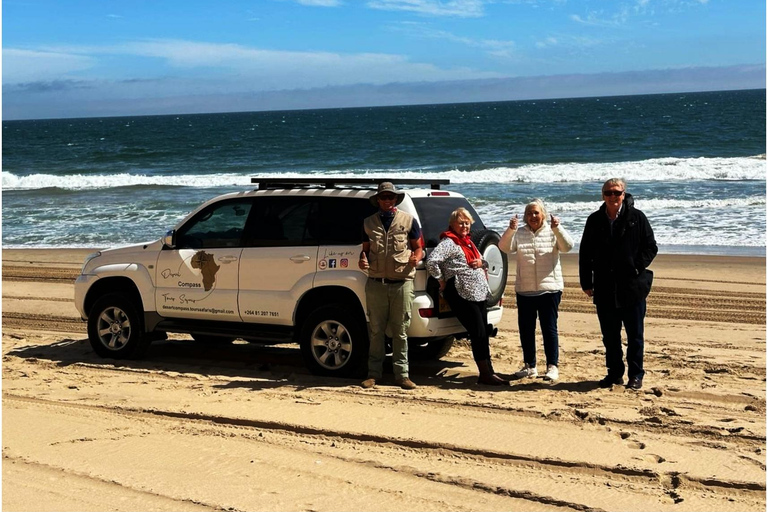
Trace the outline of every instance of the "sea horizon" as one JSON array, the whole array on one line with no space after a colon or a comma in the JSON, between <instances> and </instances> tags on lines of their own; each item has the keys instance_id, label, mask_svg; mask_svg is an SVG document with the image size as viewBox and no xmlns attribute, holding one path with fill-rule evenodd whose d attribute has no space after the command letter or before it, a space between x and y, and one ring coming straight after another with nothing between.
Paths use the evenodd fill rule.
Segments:
<instances>
[{"instance_id":1,"label":"sea horizon","mask_svg":"<svg viewBox=\"0 0 768 512\"><path fill-rule=\"evenodd\" d=\"M683 94L716 93L755 91L766 91L766 88L751 88L746 88L707 90L686 90L670 92L637 93L602 95L564 96L500 100L435 102L416 103L377 104L358 106L326 106L314 107L241 110L222 110L190 112L120 115L99 115L68 117L49 117L2 119L2 122L33 121L111 119L164 117L194 115L241 114L264 113L279 113L284 112L288 113L310 111L357 110L376 108L425 107L448 105L466 105L496 103L525 102L568 100L585 100L599 98L605 99L641 96L661 96Z\"/></svg>"}]
</instances>

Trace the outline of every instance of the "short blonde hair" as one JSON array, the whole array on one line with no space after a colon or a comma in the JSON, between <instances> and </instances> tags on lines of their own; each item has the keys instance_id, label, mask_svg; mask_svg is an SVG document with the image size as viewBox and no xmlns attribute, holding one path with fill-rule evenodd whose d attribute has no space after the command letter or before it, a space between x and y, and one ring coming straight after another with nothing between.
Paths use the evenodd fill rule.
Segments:
<instances>
[{"instance_id":1,"label":"short blonde hair","mask_svg":"<svg viewBox=\"0 0 768 512\"><path fill-rule=\"evenodd\" d=\"M539 198L535 198L528 203L525 208L524 213L528 213L529 209L534 206L538 207L541 212L543 218L548 218L548 212L546 207L543 201Z\"/></svg>"},{"instance_id":2,"label":"short blonde hair","mask_svg":"<svg viewBox=\"0 0 768 512\"><path fill-rule=\"evenodd\" d=\"M467 209L463 207L459 207L450 214L449 221L449 225L456 221L461 217L467 218L471 222L469 223L474 223L474 219L470 213Z\"/></svg>"}]
</instances>

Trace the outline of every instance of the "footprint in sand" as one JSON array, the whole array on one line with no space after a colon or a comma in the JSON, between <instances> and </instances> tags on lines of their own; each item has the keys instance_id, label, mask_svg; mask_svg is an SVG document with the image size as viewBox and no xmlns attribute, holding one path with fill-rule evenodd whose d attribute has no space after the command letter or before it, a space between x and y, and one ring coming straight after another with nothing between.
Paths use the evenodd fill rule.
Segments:
<instances>
[{"instance_id":1,"label":"footprint in sand","mask_svg":"<svg viewBox=\"0 0 768 512\"><path fill-rule=\"evenodd\" d=\"M646 444L639 441L631 440L627 442L627 446L631 449L635 449L642 450L646 448ZM623 431L618 434L622 440L628 440L633 434L630 432Z\"/></svg>"}]
</instances>

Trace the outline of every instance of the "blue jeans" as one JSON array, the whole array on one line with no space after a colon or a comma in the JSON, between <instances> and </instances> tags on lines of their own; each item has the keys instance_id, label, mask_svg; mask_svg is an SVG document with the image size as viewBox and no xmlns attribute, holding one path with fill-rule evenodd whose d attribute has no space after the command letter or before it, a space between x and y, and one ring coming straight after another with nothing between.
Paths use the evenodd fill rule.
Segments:
<instances>
[{"instance_id":1,"label":"blue jeans","mask_svg":"<svg viewBox=\"0 0 768 512\"><path fill-rule=\"evenodd\" d=\"M622 323L626 331L627 337L627 355L628 375L629 379L636 378L642 379L645 373L643 367L644 345L644 319L646 312L646 302L644 298L643 300L631 306L618 308L610 304L596 304L597 312L606 351L605 357L608 375L615 378L623 377L625 366L623 360L623 355L621 333Z\"/></svg>"},{"instance_id":2,"label":"blue jeans","mask_svg":"<svg viewBox=\"0 0 768 512\"><path fill-rule=\"evenodd\" d=\"M535 336L536 320L538 316L541 329L547 365L559 365L559 342L557 322L559 305L562 297L562 291L534 296L525 296L517 293L518 325L525 363L532 367L536 367L536 355Z\"/></svg>"},{"instance_id":3,"label":"blue jeans","mask_svg":"<svg viewBox=\"0 0 768 512\"><path fill-rule=\"evenodd\" d=\"M413 280L406 280L400 283L383 283L375 281L369 279L366 284L366 298L369 320L369 339L368 378L381 379L383 372L383 364L385 357L385 334L388 327L392 337L393 353L392 361L394 374L397 379L409 377L407 333L411 320L412 306L414 298L413 285Z\"/></svg>"}]
</instances>

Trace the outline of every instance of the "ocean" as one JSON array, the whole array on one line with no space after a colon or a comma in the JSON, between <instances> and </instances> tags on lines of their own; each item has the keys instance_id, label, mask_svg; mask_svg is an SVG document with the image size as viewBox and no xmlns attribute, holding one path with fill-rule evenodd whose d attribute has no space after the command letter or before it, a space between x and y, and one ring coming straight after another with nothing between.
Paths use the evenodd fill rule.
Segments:
<instances>
[{"instance_id":1,"label":"ocean","mask_svg":"<svg viewBox=\"0 0 768 512\"><path fill-rule=\"evenodd\" d=\"M766 211L766 90L757 90L546 100L266 112L41 120L3 121L2 141L2 248L105 248L157 239L202 202L221 193L250 189L252 176L297 177L319 175L350 177L451 179L447 188L468 196L487 226L502 232L513 214L521 215L528 200L539 196L578 242L587 216L601 205L600 186L608 178L621 176L652 224L661 253L765 255Z\"/></svg>"}]
</instances>

